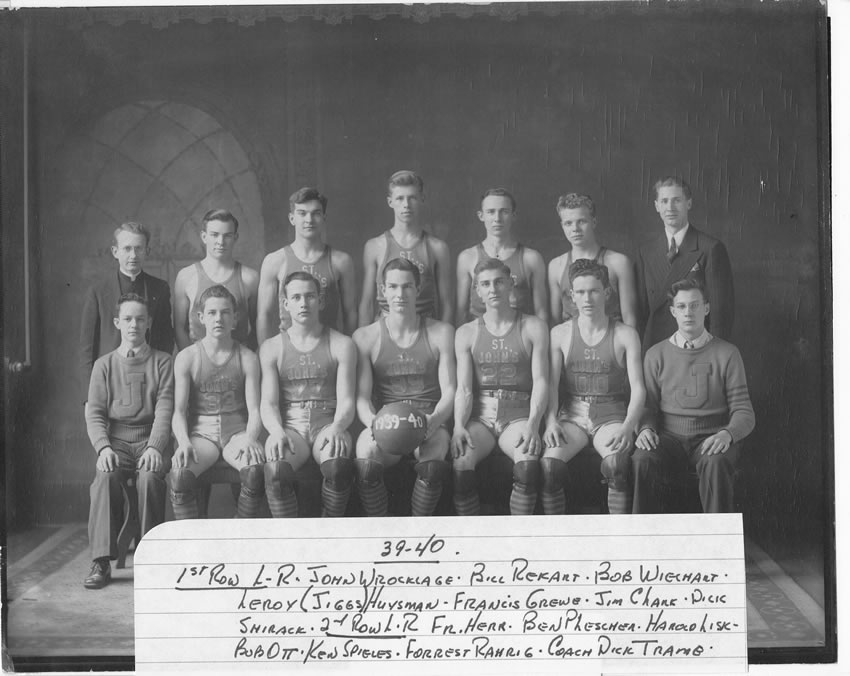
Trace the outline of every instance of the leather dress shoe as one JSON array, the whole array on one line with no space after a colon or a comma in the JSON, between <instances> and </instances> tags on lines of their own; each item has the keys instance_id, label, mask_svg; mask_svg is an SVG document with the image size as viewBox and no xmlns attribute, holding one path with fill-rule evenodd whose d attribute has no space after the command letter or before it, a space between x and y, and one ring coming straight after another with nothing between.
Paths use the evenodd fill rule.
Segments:
<instances>
[{"instance_id":1,"label":"leather dress shoe","mask_svg":"<svg viewBox=\"0 0 850 676\"><path fill-rule=\"evenodd\" d=\"M89 589L100 589L106 586L111 581L111 565L109 559L97 559L93 561L90 573L84 580L84 586Z\"/></svg>"}]
</instances>

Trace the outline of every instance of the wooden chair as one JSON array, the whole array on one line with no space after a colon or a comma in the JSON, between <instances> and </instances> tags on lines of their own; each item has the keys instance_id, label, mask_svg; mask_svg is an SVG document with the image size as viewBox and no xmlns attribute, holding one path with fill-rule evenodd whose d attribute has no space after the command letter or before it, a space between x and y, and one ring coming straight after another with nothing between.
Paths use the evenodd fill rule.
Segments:
<instances>
[{"instance_id":1,"label":"wooden chair","mask_svg":"<svg viewBox=\"0 0 850 676\"><path fill-rule=\"evenodd\" d=\"M138 510L138 496L136 488L136 476L134 471L126 472L119 470L124 474L121 483L124 505L123 509L124 515L124 520L117 539L117 556L116 569L125 569L126 559L131 544L135 541L137 546L141 538L141 527Z\"/></svg>"}]
</instances>

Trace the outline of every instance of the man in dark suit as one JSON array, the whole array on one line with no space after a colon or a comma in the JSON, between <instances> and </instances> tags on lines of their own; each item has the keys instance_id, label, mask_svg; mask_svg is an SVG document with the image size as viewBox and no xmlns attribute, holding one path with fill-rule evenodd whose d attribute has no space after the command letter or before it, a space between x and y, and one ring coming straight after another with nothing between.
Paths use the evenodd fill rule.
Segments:
<instances>
[{"instance_id":1,"label":"man in dark suit","mask_svg":"<svg viewBox=\"0 0 850 676\"><path fill-rule=\"evenodd\" d=\"M150 322L147 334L147 342L153 348L171 355L174 345L174 337L171 319L170 289L167 282L143 272L142 267L149 250L150 234L143 225L133 222L127 222L118 227L113 234L112 254L118 262L118 268L106 275L88 289L83 306L81 326L80 376L84 402L87 398L93 364L97 358L116 349L121 341L121 334L113 323L118 299L122 294L134 293L146 299L149 309Z\"/></svg>"},{"instance_id":2,"label":"man in dark suit","mask_svg":"<svg viewBox=\"0 0 850 676\"><path fill-rule=\"evenodd\" d=\"M731 267L727 251L723 243L689 224L688 213L692 206L691 189L681 177L667 176L655 183L655 207L664 225L664 235L641 247L638 254L636 266L640 321L639 326L644 352L653 345L667 338L677 330L677 324L668 309L667 291L675 282L686 278L699 280L711 300L711 313L705 324L714 336L729 340L734 318L734 292Z\"/></svg>"}]
</instances>

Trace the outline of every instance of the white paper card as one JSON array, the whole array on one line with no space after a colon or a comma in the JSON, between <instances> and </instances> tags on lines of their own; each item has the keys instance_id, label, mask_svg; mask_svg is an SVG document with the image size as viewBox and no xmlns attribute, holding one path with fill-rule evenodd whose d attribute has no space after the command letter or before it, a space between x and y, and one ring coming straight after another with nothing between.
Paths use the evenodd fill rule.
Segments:
<instances>
[{"instance_id":1,"label":"white paper card","mask_svg":"<svg viewBox=\"0 0 850 676\"><path fill-rule=\"evenodd\" d=\"M369 670L372 674L545 673L666 673L747 671L746 593L742 522L739 514L717 515L575 516L214 520L168 522L146 535L135 556L135 641L137 670L194 669L297 669L301 674Z\"/></svg>"}]
</instances>

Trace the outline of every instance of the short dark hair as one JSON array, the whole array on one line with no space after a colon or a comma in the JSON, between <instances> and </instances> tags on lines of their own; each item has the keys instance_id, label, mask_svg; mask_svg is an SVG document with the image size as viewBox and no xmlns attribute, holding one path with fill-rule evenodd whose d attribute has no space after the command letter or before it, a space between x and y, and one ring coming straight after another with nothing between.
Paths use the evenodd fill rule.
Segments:
<instances>
[{"instance_id":1,"label":"short dark hair","mask_svg":"<svg viewBox=\"0 0 850 676\"><path fill-rule=\"evenodd\" d=\"M583 194L575 193L569 193L559 197L556 207L556 212L560 214L563 209L569 209L587 208L591 217L595 217L595 204L591 197Z\"/></svg>"},{"instance_id":2,"label":"short dark hair","mask_svg":"<svg viewBox=\"0 0 850 676\"><path fill-rule=\"evenodd\" d=\"M419 288L421 281L421 276L417 265L405 258L393 258L384 267L382 271L382 283L386 284L386 276L389 271L396 270L404 272L410 272L414 277L415 286Z\"/></svg>"},{"instance_id":3,"label":"short dark hair","mask_svg":"<svg viewBox=\"0 0 850 676\"><path fill-rule=\"evenodd\" d=\"M230 211L223 209L212 209L207 211L202 218L203 230L205 231L208 222L213 221L230 222L234 227L234 232L238 231L239 224L237 219Z\"/></svg>"},{"instance_id":4,"label":"short dark hair","mask_svg":"<svg viewBox=\"0 0 850 676\"><path fill-rule=\"evenodd\" d=\"M323 214L326 212L328 200L326 196L318 191L318 189L311 187L303 187L293 193L289 198L290 213L294 213L296 204L302 204L311 201L319 201L322 207Z\"/></svg>"},{"instance_id":5,"label":"short dark hair","mask_svg":"<svg viewBox=\"0 0 850 676\"><path fill-rule=\"evenodd\" d=\"M121 231L128 232L145 236L146 246L149 246L150 242L150 232L145 226L140 223L132 221L128 221L123 223L116 228L113 233L113 246L117 246L117 237Z\"/></svg>"},{"instance_id":6,"label":"short dark hair","mask_svg":"<svg viewBox=\"0 0 850 676\"><path fill-rule=\"evenodd\" d=\"M392 189L396 187L409 186L416 186L420 193L424 193L424 180L417 174L410 170L401 170L394 173L388 180L388 194L392 194Z\"/></svg>"},{"instance_id":7,"label":"short dark hair","mask_svg":"<svg viewBox=\"0 0 850 676\"><path fill-rule=\"evenodd\" d=\"M135 302L144 305L148 314L150 314L150 309L148 301L141 295L134 293L125 293L120 295L116 303L115 309L116 311L116 317L120 313L120 309L123 304L130 302Z\"/></svg>"},{"instance_id":8,"label":"short dark hair","mask_svg":"<svg viewBox=\"0 0 850 676\"><path fill-rule=\"evenodd\" d=\"M289 284L294 281L301 281L313 283L316 289L316 294L321 294L320 284L317 278L305 271L301 270L297 270L287 275L284 281L283 286L285 296L289 297L286 289Z\"/></svg>"},{"instance_id":9,"label":"short dark hair","mask_svg":"<svg viewBox=\"0 0 850 676\"><path fill-rule=\"evenodd\" d=\"M228 300L231 304L231 307L235 313L237 306L237 301L231 292L224 285L214 285L204 290L198 301L198 305L202 313L205 309L205 304L208 299L213 298L223 298Z\"/></svg>"},{"instance_id":10,"label":"short dark hair","mask_svg":"<svg viewBox=\"0 0 850 676\"><path fill-rule=\"evenodd\" d=\"M704 303L710 302L705 287L699 279L695 278L684 278L674 283L671 287L667 294L668 303L671 307L674 303L674 297L681 291L697 290L701 293Z\"/></svg>"},{"instance_id":11,"label":"short dark hair","mask_svg":"<svg viewBox=\"0 0 850 676\"><path fill-rule=\"evenodd\" d=\"M487 197L492 196L507 197L511 203L512 211L516 211L516 201L514 197L510 192L503 188L491 188L486 190L481 196L480 203L483 204L483 202Z\"/></svg>"},{"instance_id":12,"label":"short dark hair","mask_svg":"<svg viewBox=\"0 0 850 676\"><path fill-rule=\"evenodd\" d=\"M473 278L477 281L479 274L486 271L493 270L497 270L504 273L509 278L512 280L511 269L502 261L495 258L487 258L479 261L474 268L473 273Z\"/></svg>"},{"instance_id":13,"label":"short dark hair","mask_svg":"<svg viewBox=\"0 0 850 676\"><path fill-rule=\"evenodd\" d=\"M678 187L682 189L685 197L688 199L692 198L691 188L685 180L680 176L675 176L671 175L660 178L654 185L655 200L658 198L658 193L661 187Z\"/></svg>"},{"instance_id":14,"label":"short dark hair","mask_svg":"<svg viewBox=\"0 0 850 676\"><path fill-rule=\"evenodd\" d=\"M600 280L604 288L609 288L610 283L608 270L606 266L590 259L578 259L571 264L569 270L569 278L571 285L576 278L580 276L593 276Z\"/></svg>"}]
</instances>

